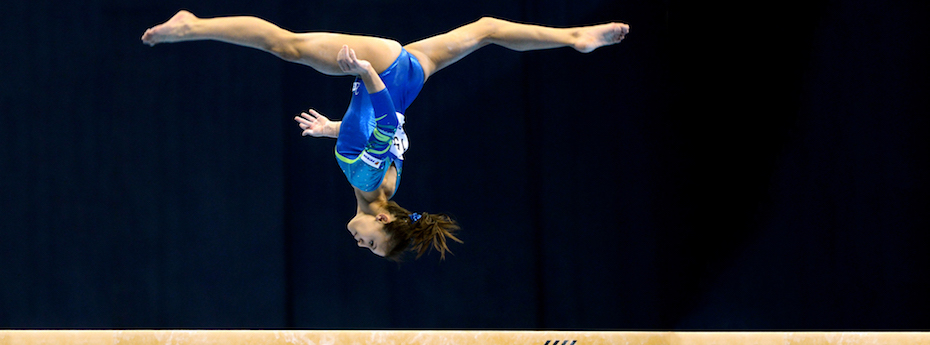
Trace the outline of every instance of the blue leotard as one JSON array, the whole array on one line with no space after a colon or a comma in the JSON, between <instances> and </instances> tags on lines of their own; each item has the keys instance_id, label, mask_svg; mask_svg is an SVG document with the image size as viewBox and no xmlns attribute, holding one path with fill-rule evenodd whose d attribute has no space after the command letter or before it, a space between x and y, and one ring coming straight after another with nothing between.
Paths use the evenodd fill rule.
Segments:
<instances>
[{"instance_id":1,"label":"blue leotard","mask_svg":"<svg viewBox=\"0 0 930 345\"><path fill-rule=\"evenodd\" d=\"M402 48L400 55L387 70L379 74L387 89L374 94L369 94L363 83L357 78L353 86L353 96L342 122L335 149L336 160L350 183L355 187L367 192L374 191L380 186L387 171L392 164L397 168L397 178L395 192L399 186L403 163L402 150L390 148L395 145L406 147L406 143L400 143L401 138L395 138L395 134L402 129L403 114L420 91L424 82L424 72L418 60Z\"/></svg>"}]
</instances>

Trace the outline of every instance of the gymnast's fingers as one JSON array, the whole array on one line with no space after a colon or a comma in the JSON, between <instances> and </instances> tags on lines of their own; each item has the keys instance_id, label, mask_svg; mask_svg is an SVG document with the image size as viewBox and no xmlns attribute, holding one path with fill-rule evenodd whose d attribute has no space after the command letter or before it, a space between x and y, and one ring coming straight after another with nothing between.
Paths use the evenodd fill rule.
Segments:
<instances>
[{"instance_id":1,"label":"gymnast's fingers","mask_svg":"<svg viewBox=\"0 0 930 345\"><path fill-rule=\"evenodd\" d=\"M314 117L312 118L317 118L322 116L320 113L313 109L308 109L308 113Z\"/></svg>"},{"instance_id":2,"label":"gymnast's fingers","mask_svg":"<svg viewBox=\"0 0 930 345\"><path fill-rule=\"evenodd\" d=\"M337 64L339 65L343 72L348 72L350 69L350 64L349 49L347 45L344 45L337 55Z\"/></svg>"},{"instance_id":3,"label":"gymnast's fingers","mask_svg":"<svg viewBox=\"0 0 930 345\"><path fill-rule=\"evenodd\" d=\"M309 114L303 111L300 115L302 118L308 121L316 121L319 117L323 116L318 113L311 111Z\"/></svg>"},{"instance_id":4,"label":"gymnast's fingers","mask_svg":"<svg viewBox=\"0 0 930 345\"><path fill-rule=\"evenodd\" d=\"M313 121L299 117L295 117L295 119L299 124L301 127L306 126L312 126L315 121Z\"/></svg>"},{"instance_id":5,"label":"gymnast's fingers","mask_svg":"<svg viewBox=\"0 0 930 345\"><path fill-rule=\"evenodd\" d=\"M296 118L294 119L298 121L300 127L304 129L306 129L314 126L319 123L314 121L310 121L300 118Z\"/></svg>"},{"instance_id":6,"label":"gymnast's fingers","mask_svg":"<svg viewBox=\"0 0 930 345\"><path fill-rule=\"evenodd\" d=\"M348 55L350 59L350 60L353 64L358 65L358 61L357 56L354 50L355 49L348 49ZM348 48L347 45L346 48Z\"/></svg>"},{"instance_id":7,"label":"gymnast's fingers","mask_svg":"<svg viewBox=\"0 0 930 345\"><path fill-rule=\"evenodd\" d=\"M354 70L354 66L353 62L348 60L344 60L343 62L342 60L341 66L344 72L354 74L353 72Z\"/></svg>"}]
</instances>

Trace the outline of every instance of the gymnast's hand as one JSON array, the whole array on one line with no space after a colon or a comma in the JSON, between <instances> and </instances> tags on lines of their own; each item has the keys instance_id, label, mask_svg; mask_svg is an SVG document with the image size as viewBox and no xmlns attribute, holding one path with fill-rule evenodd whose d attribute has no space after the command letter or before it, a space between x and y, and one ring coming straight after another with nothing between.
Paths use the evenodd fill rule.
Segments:
<instances>
[{"instance_id":1,"label":"gymnast's hand","mask_svg":"<svg viewBox=\"0 0 930 345\"><path fill-rule=\"evenodd\" d=\"M331 121L326 117L322 115L313 109L309 109L308 112L303 112L294 119L299 123L299 127L303 129L302 136L325 137L335 138L338 137L341 121Z\"/></svg>"},{"instance_id":2,"label":"gymnast's hand","mask_svg":"<svg viewBox=\"0 0 930 345\"><path fill-rule=\"evenodd\" d=\"M386 88L378 73L368 61L358 59L354 50L350 49L347 45L343 45L337 56L337 63L342 71L347 74L358 76L364 83L369 93L372 94L382 91Z\"/></svg>"},{"instance_id":3,"label":"gymnast's hand","mask_svg":"<svg viewBox=\"0 0 930 345\"><path fill-rule=\"evenodd\" d=\"M347 45L344 45L337 55L337 62L343 72L352 75L361 76L369 73L373 70L369 61L358 59L354 50L349 48Z\"/></svg>"}]
</instances>

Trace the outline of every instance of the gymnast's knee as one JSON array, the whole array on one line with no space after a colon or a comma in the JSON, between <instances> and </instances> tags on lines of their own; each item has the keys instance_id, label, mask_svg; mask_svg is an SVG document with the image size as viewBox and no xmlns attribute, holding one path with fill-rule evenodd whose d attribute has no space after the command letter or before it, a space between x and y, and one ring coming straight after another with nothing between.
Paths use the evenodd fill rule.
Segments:
<instances>
[{"instance_id":1,"label":"gymnast's knee","mask_svg":"<svg viewBox=\"0 0 930 345\"><path fill-rule=\"evenodd\" d=\"M301 54L296 44L299 39L296 34L286 33L272 39L267 42L266 50L286 61L295 62L301 60Z\"/></svg>"},{"instance_id":2,"label":"gymnast's knee","mask_svg":"<svg viewBox=\"0 0 930 345\"><path fill-rule=\"evenodd\" d=\"M477 34L482 43L497 43L497 39L500 39L499 34L509 22L501 19L486 16L479 19L470 25L473 29L472 32Z\"/></svg>"},{"instance_id":3,"label":"gymnast's knee","mask_svg":"<svg viewBox=\"0 0 930 345\"><path fill-rule=\"evenodd\" d=\"M506 23L506 21L497 18L485 16L486 17L482 17L475 22L473 24L485 32L491 33L497 31L502 24Z\"/></svg>"}]
</instances>

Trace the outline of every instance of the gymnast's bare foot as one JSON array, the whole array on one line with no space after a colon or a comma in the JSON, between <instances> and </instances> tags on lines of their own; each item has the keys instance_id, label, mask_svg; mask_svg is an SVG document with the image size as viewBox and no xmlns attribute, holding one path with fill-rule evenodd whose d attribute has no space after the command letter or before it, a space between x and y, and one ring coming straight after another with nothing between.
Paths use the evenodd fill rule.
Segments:
<instances>
[{"instance_id":1,"label":"gymnast's bare foot","mask_svg":"<svg viewBox=\"0 0 930 345\"><path fill-rule=\"evenodd\" d=\"M148 29L142 37L143 43L153 46L159 43L167 43L180 41L185 36L189 29L189 25L191 21L198 18L186 10L181 10L166 22Z\"/></svg>"},{"instance_id":2,"label":"gymnast's bare foot","mask_svg":"<svg viewBox=\"0 0 930 345\"><path fill-rule=\"evenodd\" d=\"M629 25L620 23L605 24L580 28L577 34L576 42L574 44L574 48L580 52L587 53L603 46L615 44L624 39L626 34L628 34L630 29Z\"/></svg>"}]
</instances>

